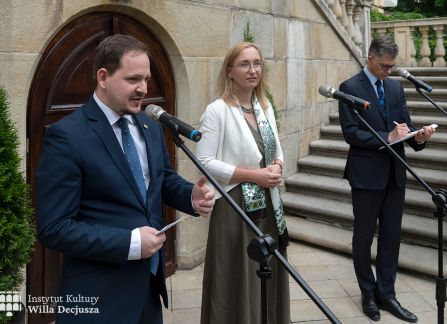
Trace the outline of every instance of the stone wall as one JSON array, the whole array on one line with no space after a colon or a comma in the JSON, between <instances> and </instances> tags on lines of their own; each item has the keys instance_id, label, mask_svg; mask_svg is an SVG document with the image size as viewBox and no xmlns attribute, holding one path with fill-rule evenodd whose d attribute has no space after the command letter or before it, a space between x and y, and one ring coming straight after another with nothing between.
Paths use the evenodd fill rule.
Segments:
<instances>
[{"instance_id":1,"label":"stone wall","mask_svg":"<svg viewBox=\"0 0 447 324\"><path fill-rule=\"evenodd\" d=\"M156 34L165 47L172 62L176 85L177 116L196 127L207 104L216 98L216 78L227 49L236 42L242 40L243 30L248 18L257 42L260 46L267 61L270 87L279 110L280 137L285 154L285 176L297 172L297 160L308 154L308 144L319 137L320 126L328 122L329 113L336 111L336 103L319 95L318 88L322 83L336 87L359 69L359 63L328 24L316 1L310 0L105 0L80 0L76 1L58 0L1 0L0 23L0 80L10 95L13 119L17 125L22 143L20 150L24 162L26 155L26 106L30 84L41 55L51 38L67 22L88 12L108 10L127 14L144 24ZM177 252L179 267L191 268L204 260L208 219L191 219L177 227ZM180 150L177 163L179 173L189 180L196 180L199 175L194 166ZM187 146L194 150L194 145L188 141Z\"/></svg>"}]
</instances>

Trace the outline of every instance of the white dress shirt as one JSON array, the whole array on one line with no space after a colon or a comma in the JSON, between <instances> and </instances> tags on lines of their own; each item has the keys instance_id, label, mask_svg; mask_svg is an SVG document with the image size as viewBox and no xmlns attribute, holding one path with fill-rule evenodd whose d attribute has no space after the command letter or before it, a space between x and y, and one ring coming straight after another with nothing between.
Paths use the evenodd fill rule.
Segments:
<instances>
[{"instance_id":1,"label":"white dress shirt","mask_svg":"<svg viewBox=\"0 0 447 324\"><path fill-rule=\"evenodd\" d=\"M122 149L123 149L122 143L121 130L117 123L118 120L122 117L126 118L129 122L129 129L137 150L142 170L146 188L147 189L150 181L146 146L144 139L131 115L127 115L121 116L119 115L104 104L94 93L93 95L94 99L107 118L119 142ZM139 228L132 229L128 258L128 260L136 260L141 259L141 238Z\"/></svg>"}]
</instances>

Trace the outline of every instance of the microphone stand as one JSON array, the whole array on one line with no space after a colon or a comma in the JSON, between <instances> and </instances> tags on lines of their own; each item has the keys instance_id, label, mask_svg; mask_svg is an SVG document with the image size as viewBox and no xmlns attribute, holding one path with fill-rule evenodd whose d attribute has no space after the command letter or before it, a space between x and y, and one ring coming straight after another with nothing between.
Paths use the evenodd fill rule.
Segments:
<instances>
[{"instance_id":1,"label":"microphone stand","mask_svg":"<svg viewBox=\"0 0 447 324\"><path fill-rule=\"evenodd\" d=\"M252 240L247 248L247 252L250 258L260 263L260 267L257 273L261 280L261 314L262 324L267 324L267 284L266 280L271 277L271 270L268 266L268 260L273 254L284 267L287 271L332 323L342 324L306 282L302 278L284 257L280 253L276 248L276 243L270 235L262 233L259 229L245 213L220 185L214 177L206 171L201 163L186 146L183 140L179 137L178 128L174 123L164 123L172 133L174 142L191 160L235 211L248 226L253 230L257 237Z\"/></svg>"},{"instance_id":2,"label":"microphone stand","mask_svg":"<svg viewBox=\"0 0 447 324\"><path fill-rule=\"evenodd\" d=\"M416 87L416 91L425 98L433 105L443 113L447 116L447 111L446 111L438 105L426 94L422 92L420 87Z\"/></svg>"},{"instance_id":3,"label":"microphone stand","mask_svg":"<svg viewBox=\"0 0 447 324\"><path fill-rule=\"evenodd\" d=\"M443 219L445 215L445 210L447 210L447 191L441 188L438 192L434 192L429 185L416 174L412 169L394 150L369 124L354 107L354 102L352 102L351 106L355 114L359 119L382 144L391 155L403 165L408 172L429 192L432 197L432 200L436 208L434 215L438 220L438 276L436 280L436 297L438 309L438 324L444 323L444 310L446 299L446 280L443 276Z\"/></svg>"}]
</instances>

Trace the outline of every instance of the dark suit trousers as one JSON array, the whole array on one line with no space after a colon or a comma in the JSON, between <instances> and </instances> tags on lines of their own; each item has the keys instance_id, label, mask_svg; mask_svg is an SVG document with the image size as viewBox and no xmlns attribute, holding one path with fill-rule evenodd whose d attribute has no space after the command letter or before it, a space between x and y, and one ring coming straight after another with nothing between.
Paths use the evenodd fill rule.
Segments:
<instances>
[{"instance_id":1,"label":"dark suit trousers","mask_svg":"<svg viewBox=\"0 0 447 324\"><path fill-rule=\"evenodd\" d=\"M139 324L162 324L163 322L162 308L160 299L160 295L154 290L156 289L151 289L144 308ZM157 285L157 279L154 275L150 274L151 287ZM157 273L157 276L164 276L160 271L160 266Z\"/></svg>"},{"instance_id":2,"label":"dark suit trousers","mask_svg":"<svg viewBox=\"0 0 447 324\"><path fill-rule=\"evenodd\" d=\"M390 180L386 188L382 190L378 190L352 189L352 198L354 218L354 231L352 244L354 267L360 289L363 295L368 296L375 296L386 299L395 297L394 285L396 277L400 244L401 228L401 224L405 193L405 187L397 187L394 180ZM376 264L376 271L377 281L375 280L371 265L371 248L377 221L379 229ZM395 178L390 175L390 179Z\"/></svg>"}]
</instances>

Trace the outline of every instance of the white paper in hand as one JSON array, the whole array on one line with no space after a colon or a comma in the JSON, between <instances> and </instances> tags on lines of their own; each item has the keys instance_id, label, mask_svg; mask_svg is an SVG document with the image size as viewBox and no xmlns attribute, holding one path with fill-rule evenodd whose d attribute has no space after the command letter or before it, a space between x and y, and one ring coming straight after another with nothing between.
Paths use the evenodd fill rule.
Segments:
<instances>
[{"instance_id":1,"label":"white paper in hand","mask_svg":"<svg viewBox=\"0 0 447 324\"><path fill-rule=\"evenodd\" d=\"M163 233L170 228L176 225L181 222L185 219L186 219L186 216L184 216L175 221L165 226L159 231L154 235L158 235L157 236Z\"/></svg>"},{"instance_id":2,"label":"white paper in hand","mask_svg":"<svg viewBox=\"0 0 447 324\"><path fill-rule=\"evenodd\" d=\"M423 128L420 129L409 133L406 136L402 137L395 141L389 143L390 146L395 144L406 140L413 137L421 130L423 130ZM431 128L435 129L439 126L436 124L431 124L430 127L433 127ZM379 148L382 149L385 147L383 146Z\"/></svg>"}]
</instances>

